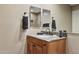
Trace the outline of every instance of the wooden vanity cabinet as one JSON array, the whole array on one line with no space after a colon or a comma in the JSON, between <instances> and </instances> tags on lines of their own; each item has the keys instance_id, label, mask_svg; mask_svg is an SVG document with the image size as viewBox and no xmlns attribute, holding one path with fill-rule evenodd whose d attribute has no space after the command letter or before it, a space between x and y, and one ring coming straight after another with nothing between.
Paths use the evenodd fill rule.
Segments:
<instances>
[{"instance_id":1,"label":"wooden vanity cabinet","mask_svg":"<svg viewBox=\"0 0 79 59\"><path fill-rule=\"evenodd\" d=\"M49 42L43 41L42 40L29 36L27 36L27 49L24 50L27 50L28 55L29 54L40 54L47 53L47 43Z\"/></svg>"},{"instance_id":2,"label":"wooden vanity cabinet","mask_svg":"<svg viewBox=\"0 0 79 59\"><path fill-rule=\"evenodd\" d=\"M65 38L63 39L58 40L50 42L49 41L48 48L48 53L51 54L65 54L66 52L65 48L66 50L66 42Z\"/></svg>"},{"instance_id":3,"label":"wooden vanity cabinet","mask_svg":"<svg viewBox=\"0 0 79 59\"><path fill-rule=\"evenodd\" d=\"M59 53L64 54L66 53L66 40L64 38L63 40L59 40L58 47L58 53L61 54Z\"/></svg>"},{"instance_id":4,"label":"wooden vanity cabinet","mask_svg":"<svg viewBox=\"0 0 79 59\"><path fill-rule=\"evenodd\" d=\"M25 47L25 54L27 49L27 52L28 54L62 54L65 53L65 48L66 46L65 45L66 43L65 43L66 42L65 39L55 40L55 41L51 41L52 42L45 41L31 36L27 36L27 39L26 40L27 40L27 42L26 45L25 45L26 47ZM26 48L28 48L26 49ZM27 45L27 46L26 45Z\"/></svg>"}]
</instances>

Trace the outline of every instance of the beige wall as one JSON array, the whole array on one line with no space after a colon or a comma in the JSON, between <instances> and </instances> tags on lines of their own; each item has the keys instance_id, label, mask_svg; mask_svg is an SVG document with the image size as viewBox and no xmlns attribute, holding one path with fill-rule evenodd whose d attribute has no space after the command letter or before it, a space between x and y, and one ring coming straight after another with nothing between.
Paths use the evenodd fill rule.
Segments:
<instances>
[{"instance_id":1,"label":"beige wall","mask_svg":"<svg viewBox=\"0 0 79 59\"><path fill-rule=\"evenodd\" d=\"M26 40L23 40L23 38L26 33L26 31L21 31L21 26L20 28L21 22L21 21L23 13L24 12L26 11L28 16L29 11L28 13L29 9L29 6L31 5L0 5L0 53L23 53L23 51L21 51L24 46L24 41ZM52 16L54 16L57 23L57 28L58 30L63 29L67 29L68 32L71 32L71 8L69 6L65 5L35 5L33 6L37 6L43 9L44 7L44 9L48 9L52 11ZM39 31L38 29L37 31Z\"/></svg>"},{"instance_id":2,"label":"beige wall","mask_svg":"<svg viewBox=\"0 0 79 59\"><path fill-rule=\"evenodd\" d=\"M79 34L77 33L70 33L72 34L68 34L67 45L67 53L74 54L79 54L79 45L78 47L79 43Z\"/></svg>"},{"instance_id":3,"label":"beige wall","mask_svg":"<svg viewBox=\"0 0 79 59\"><path fill-rule=\"evenodd\" d=\"M79 33L78 35L79 31L79 6L76 6L72 7L72 33L70 34L68 34L67 45L68 43L68 53L79 54L79 46L78 48L79 42Z\"/></svg>"},{"instance_id":4,"label":"beige wall","mask_svg":"<svg viewBox=\"0 0 79 59\"><path fill-rule=\"evenodd\" d=\"M72 7L72 32L75 33L79 33L79 25L78 27L79 23L79 5L77 6Z\"/></svg>"},{"instance_id":5,"label":"beige wall","mask_svg":"<svg viewBox=\"0 0 79 59\"><path fill-rule=\"evenodd\" d=\"M19 53L19 51L21 48L20 49L21 44L19 40L19 34L21 33L20 30L20 24L22 16L24 11L28 11L28 5L0 5L0 53Z\"/></svg>"},{"instance_id":6,"label":"beige wall","mask_svg":"<svg viewBox=\"0 0 79 59\"><path fill-rule=\"evenodd\" d=\"M56 22L57 26L57 30L67 30L67 32L71 32L72 30L72 11L70 6L68 5L52 5L52 16L55 17Z\"/></svg>"}]
</instances>

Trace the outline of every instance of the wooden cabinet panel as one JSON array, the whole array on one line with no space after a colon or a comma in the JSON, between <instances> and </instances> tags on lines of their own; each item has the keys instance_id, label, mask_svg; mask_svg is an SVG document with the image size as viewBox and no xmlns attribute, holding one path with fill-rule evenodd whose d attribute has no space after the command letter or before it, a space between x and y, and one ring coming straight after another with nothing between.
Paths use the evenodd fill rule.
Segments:
<instances>
[{"instance_id":1,"label":"wooden cabinet panel","mask_svg":"<svg viewBox=\"0 0 79 59\"><path fill-rule=\"evenodd\" d=\"M42 54L43 53L43 49L42 46L36 45L35 51L36 49L36 54Z\"/></svg>"},{"instance_id":2,"label":"wooden cabinet panel","mask_svg":"<svg viewBox=\"0 0 79 59\"><path fill-rule=\"evenodd\" d=\"M42 41L38 39L30 37L30 41L36 44L41 45L42 45Z\"/></svg>"},{"instance_id":3,"label":"wooden cabinet panel","mask_svg":"<svg viewBox=\"0 0 79 59\"><path fill-rule=\"evenodd\" d=\"M54 54L57 54L58 52L58 41L55 41L48 44L48 53L52 54L50 53Z\"/></svg>"},{"instance_id":4,"label":"wooden cabinet panel","mask_svg":"<svg viewBox=\"0 0 79 59\"><path fill-rule=\"evenodd\" d=\"M63 40L59 40L58 49L58 53L61 54L66 53L66 40L64 38Z\"/></svg>"},{"instance_id":5,"label":"wooden cabinet panel","mask_svg":"<svg viewBox=\"0 0 79 59\"><path fill-rule=\"evenodd\" d=\"M31 42L30 45L30 53L35 54L42 54L42 47Z\"/></svg>"},{"instance_id":6,"label":"wooden cabinet panel","mask_svg":"<svg viewBox=\"0 0 79 59\"><path fill-rule=\"evenodd\" d=\"M47 54L48 52L48 42L43 41L42 44L43 44L42 48L43 46L43 54Z\"/></svg>"}]
</instances>

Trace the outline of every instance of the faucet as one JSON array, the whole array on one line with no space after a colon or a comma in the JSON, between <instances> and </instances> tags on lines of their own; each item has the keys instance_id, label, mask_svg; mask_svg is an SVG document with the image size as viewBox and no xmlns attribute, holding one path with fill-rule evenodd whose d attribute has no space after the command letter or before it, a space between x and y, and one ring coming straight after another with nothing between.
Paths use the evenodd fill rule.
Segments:
<instances>
[{"instance_id":1,"label":"faucet","mask_svg":"<svg viewBox=\"0 0 79 59\"><path fill-rule=\"evenodd\" d=\"M47 34L50 34L50 28L47 28L46 30Z\"/></svg>"}]
</instances>

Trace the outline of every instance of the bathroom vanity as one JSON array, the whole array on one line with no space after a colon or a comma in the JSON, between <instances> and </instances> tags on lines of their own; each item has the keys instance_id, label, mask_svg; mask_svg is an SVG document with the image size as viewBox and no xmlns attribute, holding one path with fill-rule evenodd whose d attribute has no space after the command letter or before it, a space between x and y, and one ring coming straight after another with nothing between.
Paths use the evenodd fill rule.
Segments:
<instances>
[{"instance_id":1,"label":"bathroom vanity","mask_svg":"<svg viewBox=\"0 0 79 59\"><path fill-rule=\"evenodd\" d=\"M30 54L63 54L67 51L65 50L66 48L66 38L65 37L61 37L61 38L56 36L48 35L28 35L26 39L25 49L25 53ZM26 53L26 51L27 51L27 52Z\"/></svg>"},{"instance_id":2,"label":"bathroom vanity","mask_svg":"<svg viewBox=\"0 0 79 59\"><path fill-rule=\"evenodd\" d=\"M35 31L34 35L31 34L27 35L25 47L25 52L23 53L34 54L64 54L66 50L65 51L66 47L66 37L59 37L59 33L57 32L58 33L54 33L54 30L56 30L56 26L54 18L53 20L54 16L51 20L51 10L43 9L40 8L35 6L30 6L29 13L30 27L34 29L34 28L39 29L40 29L41 33L39 31L37 32ZM52 29L52 33L51 31Z\"/></svg>"}]
</instances>

